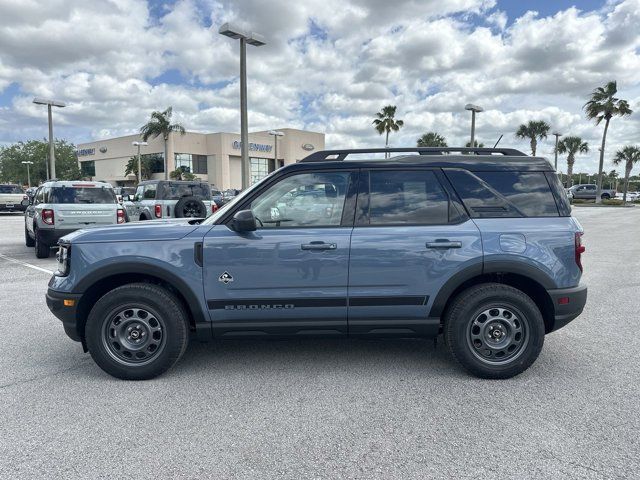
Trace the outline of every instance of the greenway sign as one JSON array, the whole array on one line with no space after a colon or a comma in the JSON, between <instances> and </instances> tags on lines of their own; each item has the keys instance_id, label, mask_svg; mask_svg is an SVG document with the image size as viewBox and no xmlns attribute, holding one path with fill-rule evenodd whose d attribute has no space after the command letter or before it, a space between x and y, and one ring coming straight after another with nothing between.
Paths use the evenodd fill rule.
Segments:
<instances>
[{"instance_id":1,"label":"greenway sign","mask_svg":"<svg viewBox=\"0 0 640 480\"><path fill-rule=\"evenodd\" d=\"M95 155L95 148L88 148L84 149L80 149L76 150L77 154L77 156L84 156Z\"/></svg>"},{"instance_id":2,"label":"greenway sign","mask_svg":"<svg viewBox=\"0 0 640 480\"><path fill-rule=\"evenodd\" d=\"M272 145L265 144L249 143L249 151L271 152L273 147L272 146ZM239 141L233 141L232 144L232 148L240 151L242 143Z\"/></svg>"}]
</instances>

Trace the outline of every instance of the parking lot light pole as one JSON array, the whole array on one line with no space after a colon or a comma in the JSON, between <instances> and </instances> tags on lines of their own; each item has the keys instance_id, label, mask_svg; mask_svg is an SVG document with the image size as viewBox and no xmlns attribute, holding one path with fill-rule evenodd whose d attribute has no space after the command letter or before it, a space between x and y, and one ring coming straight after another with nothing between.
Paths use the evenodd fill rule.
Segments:
<instances>
[{"instance_id":1,"label":"parking lot light pole","mask_svg":"<svg viewBox=\"0 0 640 480\"><path fill-rule=\"evenodd\" d=\"M47 105L48 109L48 119L49 141L49 149L50 171L50 178L56 178L55 165L55 159L54 142L53 135L52 112L52 106L54 106L62 108L66 106L65 102L37 97L33 99L33 103L41 105Z\"/></svg>"},{"instance_id":2,"label":"parking lot light pole","mask_svg":"<svg viewBox=\"0 0 640 480\"><path fill-rule=\"evenodd\" d=\"M472 112L471 129L470 147L474 149L475 143L475 117L476 113L482 112L483 108L477 105L471 104L466 104L464 109Z\"/></svg>"},{"instance_id":3,"label":"parking lot light pole","mask_svg":"<svg viewBox=\"0 0 640 480\"><path fill-rule=\"evenodd\" d=\"M274 169L278 170L278 137L281 137L285 135L283 132L274 130L269 130L268 134L274 136L274 156L275 160L274 165Z\"/></svg>"},{"instance_id":4,"label":"parking lot light pole","mask_svg":"<svg viewBox=\"0 0 640 480\"><path fill-rule=\"evenodd\" d=\"M249 161L248 122L247 103L247 89L246 66L246 45L248 44L256 47L266 45L262 36L254 32L247 32L229 23L225 23L219 29L220 34L231 38L240 40L240 82L241 138L241 158L242 186L243 190L249 186L250 167Z\"/></svg>"},{"instance_id":5,"label":"parking lot light pole","mask_svg":"<svg viewBox=\"0 0 640 480\"><path fill-rule=\"evenodd\" d=\"M558 143L559 137L563 135L557 131L552 133L555 137L555 157L554 166L557 173L558 167Z\"/></svg>"},{"instance_id":6,"label":"parking lot light pole","mask_svg":"<svg viewBox=\"0 0 640 480\"><path fill-rule=\"evenodd\" d=\"M141 178L141 155L140 150L141 146L146 146L149 144L146 142L133 141L132 145L137 147L137 155L138 177L138 183L141 183L142 179Z\"/></svg>"},{"instance_id":7,"label":"parking lot light pole","mask_svg":"<svg viewBox=\"0 0 640 480\"><path fill-rule=\"evenodd\" d=\"M31 165L35 162L29 161L22 161L21 163L26 165L27 167L28 185L29 189L31 187L30 176L30 165Z\"/></svg>"}]
</instances>

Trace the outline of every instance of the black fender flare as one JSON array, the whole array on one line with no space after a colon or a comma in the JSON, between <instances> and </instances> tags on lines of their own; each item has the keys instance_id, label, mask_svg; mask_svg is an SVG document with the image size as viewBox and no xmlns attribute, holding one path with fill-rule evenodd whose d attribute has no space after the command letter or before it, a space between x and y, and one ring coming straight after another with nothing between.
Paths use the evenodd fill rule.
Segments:
<instances>
[{"instance_id":1,"label":"black fender flare","mask_svg":"<svg viewBox=\"0 0 640 480\"><path fill-rule=\"evenodd\" d=\"M108 264L93 271L78 282L73 293L83 293L99 282L107 278L118 275L133 275L137 274L155 277L171 285L186 301L186 307L191 313L196 324L209 322L208 315L203 311L202 302L197 295L181 277L159 266L144 262L129 261L125 261L114 264Z\"/></svg>"},{"instance_id":2,"label":"black fender flare","mask_svg":"<svg viewBox=\"0 0 640 480\"><path fill-rule=\"evenodd\" d=\"M514 262L499 260L472 265L458 272L448 279L441 288L435 297L429 315L432 318L437 318L442 315L449 300L455 291L466 282L476 277L486 274L496 273L515 274L528 278L536 282L546 290L558 288L555 283L546 273L532 265L519 262Z\"/></svg>"}]
</instances>

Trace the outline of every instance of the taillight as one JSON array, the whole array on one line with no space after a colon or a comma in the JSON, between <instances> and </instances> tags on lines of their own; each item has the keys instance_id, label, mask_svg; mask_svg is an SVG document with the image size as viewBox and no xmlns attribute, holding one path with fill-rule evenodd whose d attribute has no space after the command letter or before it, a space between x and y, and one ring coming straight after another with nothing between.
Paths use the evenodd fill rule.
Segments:
<instances>
[{"instance_id":1,"label":"taillight","mask_svg":"<svg viewBox=\"0 0 640 480\"><path fill-rule=\"evenodd\" d=\"M118 209L117 212L117 223L120 224L124 223L125 221L125 217L124 210Z\"/></svg>"},{"instance_id":2,"label":"taillight","mask_svg":"<svg viewBox=\"0 0 640 480\"><path fill-rule=\"evenodd\" d=\"M213 202L212 201L211 208L212 213L215 213L218 209L217 203Z\"/></svg>"},{"instance_id":3,"label":"taillight","mask_svg":"<svg viewBox=\"0 0 640 480\"><path fill-rule=\"evenodd\" d=\"M575 232L575 261L581 272L583 271L583 267L581 261L581 256L585 251L585 246L582 245L582 239L583 232Z\"/></svg>"},{"instance_id":4,"label":"taillight","mask_svg":"<svg viewBox=\"0 0 640 480\"><path fill-rule=\"evenodd\" d=\"M50 209L43 209L41 215L42 220L44 224L50 225L54 225L55 222L54 217L54 211Z\"/></svg>"},{"instance_id":5,"label":"taillight","mask_svg":"<svg viewBox=\"0 0 640 480\"><path fill-rule=\"evenodd\" d=\"M158 204L156 204L155 207L155 214L156 218L162 218L162 206Z\"/></svg>"}]
</instances>

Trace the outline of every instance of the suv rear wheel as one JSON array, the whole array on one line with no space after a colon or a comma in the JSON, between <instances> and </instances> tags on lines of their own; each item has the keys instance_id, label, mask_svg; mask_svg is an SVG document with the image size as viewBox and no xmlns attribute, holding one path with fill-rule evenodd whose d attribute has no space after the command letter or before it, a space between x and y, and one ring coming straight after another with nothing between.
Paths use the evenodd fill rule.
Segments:
<instances>
[{"instance_id":1,"label":"suv rear wheel","mask_svg":"<svg viewBox=\"0 0 640 480\"><path fill-rule=\"evenodd\" d=\"M188 196L180 199L175 206L174 213L177 218L203 218L207 216L207 209L203 201L196 197L192 196Z\"/></svg>"},{"instance_id":2,"label":"suv rear wheel","mask_svg":"<svg viewBox=\"0 0 640 480\"><path fill-rule=\"evenodd\" d=\"M37 258L49 258L50 254L50 247L47 243L42 240L42 237L37 229L34 229L34 235L35 239L34 242L35 250L35 254Z\"/></svg>"},{"instance_id":3,"label":"suv rear wheel","mask_svg":"<svg viewBox=\"0 0 640 480\"><path fill-rule=\"evenodd\" d=\"M112 290L99 299L89 314L85 330L88 349L94 360L106 373L118 378L130 380L142 380L154 378L168 370L181 358L188 344L188 322L186 313L178 300L170 293L160 286L143 283L137 283L122 286Z\"/></svg>"},{"instance_id":4,"label":"suv rear wheel","mask_svg":"<svg viewBox=\"0 0 640 480\"><path fill-rule=\"evenodd\" d=\"M25 245L28 247L34 247L35 243L34 239L29 235L26 225L25 226Z\"/></svg>"},{"instance_id":5,"label":"suv rear wheel","mask_svg":"<svg viewBox=\"0 0 640 480\"><path fill-rule=\"evenodd\" d=\"M601 195L601 198L604 200L609 200L611 198L610 194L606 193L605 193Z\"/></svg>"},{"instance_id":6,"label":"suv rear wheel","mask_svg":"<svg viewBox=\"0 0 640 480\"><path fill-rule=\"evenodd\" d=\"M469 288L457 296L453 301L446 316L444 330L445 339L455 359L471 373L482 378L509 378L519 374L531 366L538 356L544 343L544 321L538 308L531 298L521 291L506 285L495 283L486 283Z\"/></svg>"}]
</instances>

